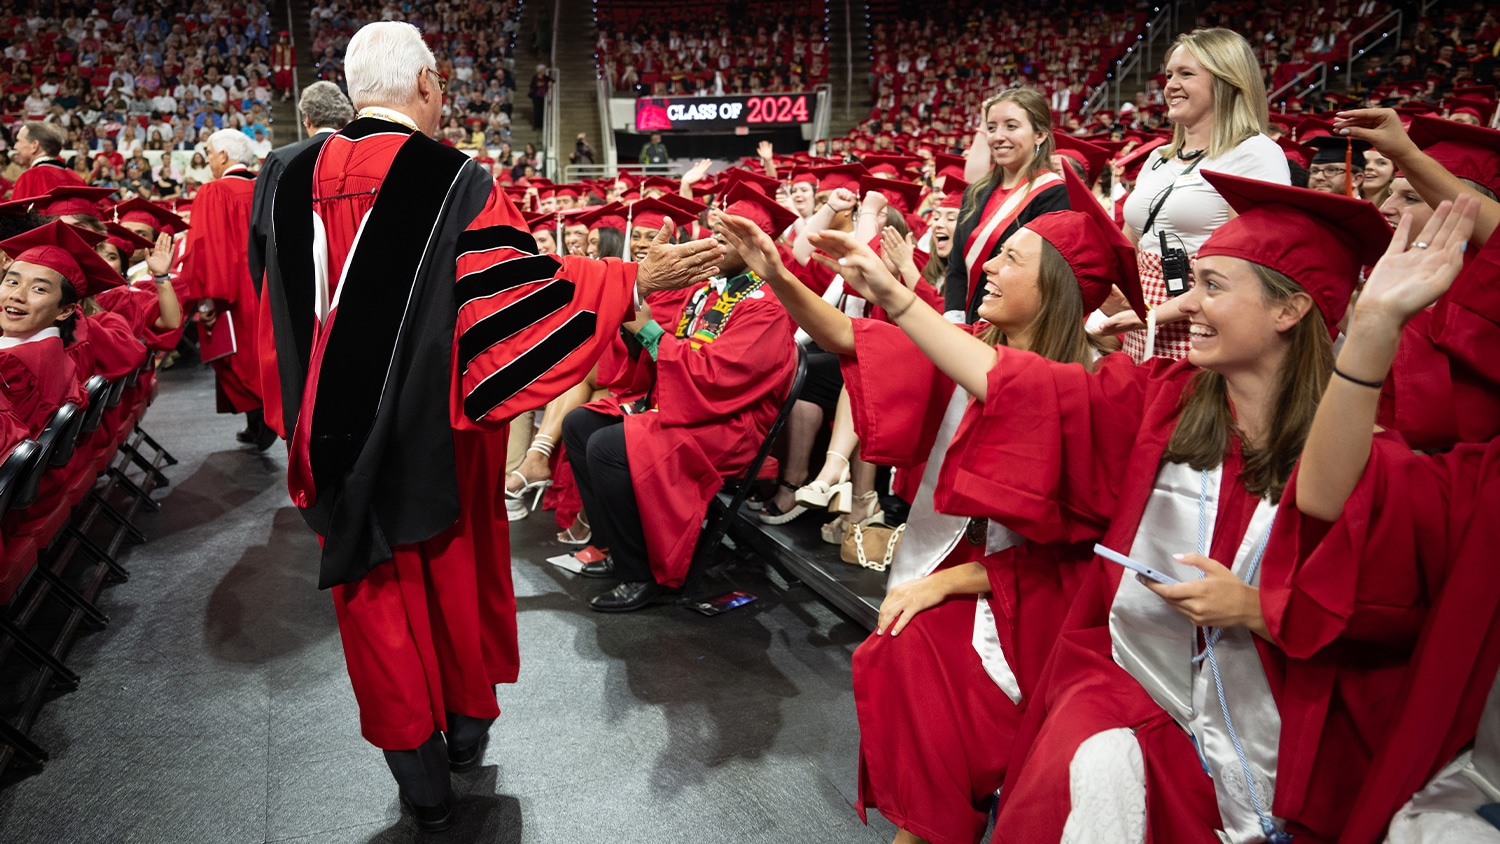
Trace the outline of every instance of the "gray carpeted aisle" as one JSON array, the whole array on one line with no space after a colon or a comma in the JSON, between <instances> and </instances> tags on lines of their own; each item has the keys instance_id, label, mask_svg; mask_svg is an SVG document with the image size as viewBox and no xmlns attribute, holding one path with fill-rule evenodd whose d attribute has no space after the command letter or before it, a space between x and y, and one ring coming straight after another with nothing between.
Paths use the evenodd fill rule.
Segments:
<instances>
[{"instance_id":1,"label":"gray carpeted aisle","mask_svg":"<svg viewBox=\"0 0 1500 844\"><path fill-rule=\"evenodd\" d=\"M543 562L557 552L551 513L539 513L513 527L523 669L519 684L500 688L501 710L483 769L454 779L460 797L455 828L442 836L419 836L399 810L394 786L378 751L361 740L330 601L315 585L317 543L287 499L281 446L262 456L237 445L233 437L243 419L213 414L212 373L195 367L168 371L145 426L183 462L170 470L161 513L141 519L150 541L130 550L124 561L134 577L103 595L110 627L79 640L68 662L84 676L82 688L48 702L33 735L54 754L44 771L0 788L0 840L7 842L390 842L423 839L463 842L712 841L767 842L889 841L894 830L876 816L866 829L853 811L858 736L850 686L850 657L864 634L802 587L784 594L758 574L741 575L742 586L762 597L758 603L711 620L674 607L621 616L592 614L584 602L602 588Z\"/></svg>"}]
</instances>

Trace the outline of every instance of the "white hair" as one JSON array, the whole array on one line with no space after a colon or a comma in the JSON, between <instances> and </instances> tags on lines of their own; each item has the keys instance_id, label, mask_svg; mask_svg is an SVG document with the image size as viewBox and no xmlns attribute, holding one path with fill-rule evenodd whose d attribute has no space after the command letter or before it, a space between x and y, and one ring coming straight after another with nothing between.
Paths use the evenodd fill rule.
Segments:
<instances>
[{"instance_id":1,"label":"white hair","mask_svg":"<svg viewBox=\"0 0 1500 844\"><path fill-rule=\"evenodd\" d=\"M408 23L393 21L380 21L360 27L346 48L344 67L350 99L356 109L368 106L394 106L408 102L416 95L418 74L425 68L435 68L436 60L417 29Z\"/></svg>"},{"instance_id":2,"label":"white hair","mask_svg":"<svg viewBox=\"0 0 1500 844\"><path fill-rule=\"evenodd\" d=\"M205 143L210 152L221 151L227 154L230 160L249 166L253 165L259 160L248 138L239 129L228 128L218 130L211 134Z\"/></svg>"}]
</instances>

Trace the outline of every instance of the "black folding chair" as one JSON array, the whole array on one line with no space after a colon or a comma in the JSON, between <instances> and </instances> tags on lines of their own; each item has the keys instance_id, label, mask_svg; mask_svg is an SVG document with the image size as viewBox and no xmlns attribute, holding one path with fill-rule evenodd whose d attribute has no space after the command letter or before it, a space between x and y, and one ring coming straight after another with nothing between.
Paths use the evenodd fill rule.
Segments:
<instances>
[{"instance_id":1,"label":"black folding chair","mask_svg":"<svg viewBox=\"0 0 1500 844\"><path fill-rule=\"evenodd\" d=\"M95 374L86 382L85 389L89 404L87 411L83 415L77 437L78 441L85 441L99 429L111 394L116 388L104 376ZM103 563L110 571L110 578L117 583L129 579L129 572L110 554L96 543L70 520L62 529L63 534L73 539L98 562ZM102 504L112 515L118 515L106 504ZM115 384L123 385L123 379Z\"/></svg>"},{"instance_id":2,"label":"black folding chair","mask_svg":"<svg viewBox=\"0 0 1500 844\"><path fill-rule=\"evenodd\" d=\"M710 499L707 518L695 547L692 561L683 591L683 602L690 602L699 590L701 581L712 572L713 559L727 532L731 520L737 514L758 478L761 468L769 456L780 433L800 396L807 374L806 348L796 343L797 362L790 389L755 456L742 474L725 482L719 494ZM726 504L721 496L726 492L730 495Z\"/></svg>"}]
</instances>

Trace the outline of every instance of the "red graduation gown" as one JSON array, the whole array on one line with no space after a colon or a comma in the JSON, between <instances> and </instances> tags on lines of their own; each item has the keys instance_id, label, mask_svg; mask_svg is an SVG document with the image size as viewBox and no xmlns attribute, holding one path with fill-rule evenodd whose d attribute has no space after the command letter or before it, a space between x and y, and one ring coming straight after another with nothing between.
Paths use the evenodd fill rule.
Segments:
<instances>
[{"instance_id":1,"label":"red graduation gown","mask_svg":"<svg viewBox=\"0 0 1500 844\"><path fill-rule=\"evenodd\" d=\"M503 481L509 419L522 409L538 407L583 379L630 307L634 265L563 257L552 275L462 303L454 336L450 412L459 488L459 515L451 527L422 542L392 546L393 558L358 580L331 588L364 737L381 749L413 749L446 724L446 711L490 719L500 714L492 686L517 680L519 660ZM317 205L327 236L329 277L336 281L349 258L356 235L407 134L385 130L354 140L340 134L323 146L314 179L313 196L334 198ZM463 402L487 381L537 349L566 322L585 311L598 315L592 338L573 348L477 420L466 415ZM339 309L335 306L315 328L309 374L290 446L289 486L294 499L304 505L316 498L307 456L320 362ZM570 284L570 299L460 365L459 337L476 324L559 283ZM524 220L498 187L467 229L479 242L512 229L525 232ZM455 279L476 276L531 256L511 244L459 254L452 272Z\"/></svg>"},{"instance_id":2,"label":"red graduation gown","mask_svg":"<svg viewBox=\"0 0 1500 844\"><path fill-rule=\"evenodd\" d=\"M83 382L97 373L112 381L125 376L145 363L146 349L126 317L106 310L92 315L76 317L74 321L74 342L66 348L72 358Z\"/></svg>"},{"instance_id":3,"label":"red graduation gown","mask_svg":"<svg viewBox=\"0 0 1500 844\"><path fill-rule=\"evenodd\" d=\"M84 179L58 159L51 159L46 161L35 163L19 176L11 192L11 200L28 199L40 196L59 186L80 186L85 184Z\"/></svg>"},{"instance_id":4,"label":"red graduation gown","mask_svg":"<svg viewBox=\"0 0 1500 844\"><path fill-rule=\"evenodd\" d=\"M153 281L143 281L108 289L93 297L100 307L124 317L135 337L139 338L151 351L165 351L173 349L181 339L183 327L168 331L157 331L155 324L161 315L159 302Z\"/></svg>"},{"instance_id":5,"label":"red graduation gown","mask_svg":"<svg viewBox=\"0 0 1500 844\"><path fill-rule=\"evenodd\" d=\"M1185 361L1132 364L1126 356L1108 355L1091 376L1080 367L1045 362L1031 354L1002 348L989 378L988 400L965 419L941 474L939 507L946 512L995 518L1033 541L1100 541L1112 548L1131 548L1174 426L1180 399L1197 370ZM1256 643L1282 720L1274 813L1306 838L1331 838L1347 819L1348 802L1388 715L1389 703L1348 693L1361 683L1377 683L1394 658L1385 642L1371 648L1338 640L1350 662L1298 659L1257 639ZM1087 674L1086 651L1109 647L1108 633L1087 632L1104 626L1123 569L1096 559L1091 575L1083 579L1063 628L1066 639L1048 665L1017 740L997 825L999 839L1055 840L1068 813L1067 766L1078 743L1101 728L1142 725L1115 722L1108 700L1068 696L1069 688L1129 687L1108 672ZM1232 450L1226 457L1211 558L1232 560L1256 503L1236 480L1239 460ZM1154 808L1194 793L1181 779L1196 771L1172 742L1142 743L1148 767L1148 799ZM1152 837L1158 840L1192 839L1216 811L1210 788L1205 805L1194 801L1151 813ZM1300 587L1304 577L1275 568L1270 562L1290 553L1289 516L1278 518L1261 577L1262 590ZM1049 710L1068 702L1067 717L1048 718ZM1303 652L1298 641L1277 640L1295 656ZM1062 653L1069 646L1079 649L1066 660ZM1119 720L1130 721L1127 709L1121 706Z\"/></svg>"},{"instance_id":6,"label":"red graduation gown","mask_svg":"<svg viewBox=\"0 0 1500 844\"><path fill-rule=\"evenodd\" d=\"M238 351L211 363L216 375L219 397L218 412L241 413L263 408L259 371L259 303L249 271L248 260L249 231L254 188L253 178L244 177L249 172L238 168L203 186L195 200L183 265L183 276L195 298L215 299L221 312L231 317Z\"/></svg>"},{"instance_id":7,"label":"red graduation gown","mask_svg":"<svg viewBox=\"0 0 1500 844\"><path fill-rule=\"evenodd\" d=\"M1494 576L1493 553L1500 540L1500 443L1461 445L1438 457L1415 456L1399 437L1388 434L1376 437L1366 470L1335 523L1288 519L1288 533L1296 535L1295 552L1273 562L1301 573L1301 588L1262 589L1267 622L1277 639L1295 640L1302 650L1327 651L1344 660L1351 656L1326 644L1338 637L1416 646L1406 672L1391 670L1348 694L1394 702L1393 712L1367 751L1375 754L1367 773L1353 783L1360 788L1337 840L1344 842L1378 842L1395 811L1475 736L1480 715L1500 661L1500 581Z\"/></svg>"},{"instance_id":8,"label":"red graduation gown","mask_svg":"<svg viewBox=\"0 0 1500 844\"><path fill-rule=\"evenodd\" d=\"M60 338L49 337L0 350L0 393L10 409L34 438L39 435L58 408L69 402L84 405L82 382L72 357L66 351Z\"/></svg>"},{"instance_id":9,"label":"red graduation gown","mask_svg":"<svg viewBox=\"0 0 1500 844\"><path fill-rule=\"evenodd\" d=\"M990 555L962 540L942 566L981 560L991 581L989 604L1005 656L1017 679L1022 701L1016 705L986 672L972 645L978 596L958 596L918 615L898 637L870 635L855 653L853 679L861 736L859 813L874 807L895 824L933 842L977 842L987 824L990 799L1004 781L1013 738L1076 588L1081 564L1093 556L1088 547L1026 543ZM906 468L908 476L919 481L955 387L894 325L873 319L855 319L855 354L840 360L864 460ZM967 326L977 334L986 326Z\"/></svg>"},{"instance_id":10,"label":"red graduation gown","mask_svg":"<svg viewBox=\"0 0 1500 844\"><path fill-rule=\"evenodd\" d=\"M688 340L667 332L660 339L655 366L654 395L656 409L625 417L625 436L635 493L642 503L641 516L653 575L662 585L679 586L684 581L708 506L726 478L741 473L759 449L786 396L795 367L792 322L768 285L763 285L735 304L719 337L695 350ZM702 309L705 313L716 299L711 296Z\"/></svg>"}]
</instances>

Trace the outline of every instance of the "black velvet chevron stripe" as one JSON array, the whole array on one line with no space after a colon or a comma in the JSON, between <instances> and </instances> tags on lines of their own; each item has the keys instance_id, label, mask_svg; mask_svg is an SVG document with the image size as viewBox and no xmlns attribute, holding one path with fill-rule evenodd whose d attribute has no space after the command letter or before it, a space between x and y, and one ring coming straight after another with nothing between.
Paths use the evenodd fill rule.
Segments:
<instances>
[{"instance_id":1,"label":"black velvet chevron stripe","mask_svg":"<svg viewBox=\"0 0 1500 844\"><path fill-rule=\"evenodd\" d=\"M530 295L499 310L481 320L464 332L459 339L460 366L466 369L472 360L489 348L534 325L567 305L572 299L575 287L571 281L560 280L543 287Z\"/></svg>"},{"instance_id":2,"label":"black velvet chevron stripe","mask_svg":"<svg viewBox=\"0 0 1500 844\"><path fill-rule=\"evenodd\" d=\"M549 254L529 257L512 259L487 269L469 274L458 280L454 291L460 308L472 300L491 296L503 291L526 284L549 279L556 275L561 262Z\"/></svg>"},{"instance_id":3,"label":"black velvet chevron stripe","mask_svg":"<svg viewBox=\"0 0 1500 844\"><path fill-rule=\"evenodd\" d=\"M464 413L472 420L479 421L493 409L511 398L592 338L597 320L595 313L585 311L577 314L549 336L478 385L464 400Z\"/></svg>"},{"instance_id":4,"label":"black velvet chevron stripe","mask_svg":"<svg viewBox=\"0 0 1500 844\"><path fill-rule=\"evenodd\" d=\"M459 236L457 243L457 253L460 257L468 252L478 252L507 247L533 254L537 251L534 238L528 233L513 227L497 225L464 232Z\"/></svg>"}]
</instances>

